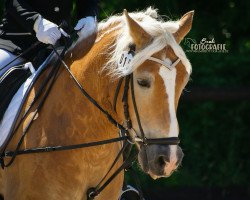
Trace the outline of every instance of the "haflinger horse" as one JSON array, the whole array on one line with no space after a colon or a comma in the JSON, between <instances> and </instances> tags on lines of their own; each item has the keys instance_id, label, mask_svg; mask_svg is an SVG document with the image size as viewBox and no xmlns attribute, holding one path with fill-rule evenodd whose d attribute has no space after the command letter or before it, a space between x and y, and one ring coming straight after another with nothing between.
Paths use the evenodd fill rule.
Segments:
<instances>
[{"instance_id":1,"label":"haflinger horse","mask_svg":"<svg viewBox=\"0 0 250 200\"><path fill-rule=\"evenodd\" d=\"M179 21L169 21L165 22L157 15L157 10L150 8L145 11L130 13L124 11L123 15L113 16L103 22L99 23L96 41L90 51L83 57L78 45L67 54L64 59L77 79L90 95L120 123L124 125L124 117L122 100L123 88L119 91L116 108L117 112L114 111L113 101L114 95L119 78L133 73L134 91L142 127L147 138L159 138L178 137L179 129L176 114L177 107L180 96L189 79L191 71L191 66L179 44L191 29L194 11L188 12ZM31 154L18 156L10 167L0 170L0 191L5 200L50 199L87 199L86 192L90 187L95 187L105 175L109 169L121 147L121 142L94 147L65 151ZM117 137L118 133L117 127L113 126L103 114L84 97L71 78L66 70L60 68L59 74L41 110L37 115L24 140L21 149L36 147L77 144L102 140ZM138 159L142 170L149 174L152 178L167 177L171 175L181 163L183 153L179 145L165 145L156 144L148 145L145 152L141 145L137 145L139 149ZM118 199L123 184L124 176L123 171L95 198L101 200ZM130 63L124 68L117 65L124 51L128 51L132 44L135 48L135 54ZM8 150L14 150L18 141L34 110L31 111L7 147ZM141 135L132 103L131 95L129 92L128 99L129 110L134 132L140 137ZM46 76L45 72L34 86L23 109L23 113L36 93L36 88ZM116 170L122 163L124 159L120 158L112 171ZM10 158L5 158L6 163Z\"/></svg>"}]
</instances>

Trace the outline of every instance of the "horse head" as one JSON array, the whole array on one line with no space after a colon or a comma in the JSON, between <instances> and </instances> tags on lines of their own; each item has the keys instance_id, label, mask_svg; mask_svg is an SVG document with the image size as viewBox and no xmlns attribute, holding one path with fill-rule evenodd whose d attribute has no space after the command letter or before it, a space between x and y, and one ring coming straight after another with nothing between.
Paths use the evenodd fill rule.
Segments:
<instances>
[{"instance_id":1,"label":"horse head","mask_svg":"<svg viewBox=\"0 0 250 200\"><path fill-rule=\"evenodd\" d=\"M159 20L156 11L149 8L144 14L136 13L127 13L126 9L123 15L124 23L117 38L112 55L106 67L114 77L119 77L133 74L133 83L135 97L142 127L146 138L150 139L163 138L178 137L179 133L179 128L176 113L179 99L182 92L189 79L191 72L191 66L182 49L179 44L190 30L192 25L193 11L186 13L179 21L173 22L166 22ZM178 145L171 145L161 144L143 145L137 143L139 151L138 158L140 165L144 172L150 174L152 178L167 177L171 175L173 171L175 171L182 161L183 155L182 148ZM130 93L129 92L128 101L130 115L133 127L130 131L132 135L136 135L143 138L138 122ZM135 54L130 63L125 67L115 67L123 51L128 51L132 44L135 48ZM124 119L122 104L118 104L118 113L119 117Z\"/></svg>"}]
</instances>

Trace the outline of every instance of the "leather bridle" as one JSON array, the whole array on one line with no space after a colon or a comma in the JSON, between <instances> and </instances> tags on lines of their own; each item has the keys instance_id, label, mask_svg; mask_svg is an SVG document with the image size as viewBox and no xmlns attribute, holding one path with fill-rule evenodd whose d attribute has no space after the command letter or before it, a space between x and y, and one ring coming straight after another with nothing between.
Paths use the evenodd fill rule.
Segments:
<instances>
[{"instance_id":1,"label":"leather bridle","mask_svg":"<svg viewBox=\"0 0 250 200\"><path fill-rule=\"evenodd\" d=\"M155 144L164 145L178 145L180 141L178 137L158 138L147 138L145 135L141 122L139 113L137 108L137 104L135 98L134 85L133 74L130 74L125 77L125 83L123 97L122 99L123 103L125 120L126 128L128 132L130 137L130 141L132 144L137 143L141 145L150 145ZM136 132L132 125L132 122L130 118L129 108L128 101L127 97L128 99L129 82L131 87L130 92L131 90L132 103L139 129L141 136ZM124 78L121 78L118 83L117 86L113 102L113 107L116 112L116 110L117 98L121 87L122 81L123 83Z\"/></svg>"},{"instance_id":2,"label":"leather bridle","mask_svg":"<svg viewBox=\"0 0 250 200\"><path fill-rule=\"evenodd\" d=\"M136 99L135 98L133 72L125 77L124 90L122 99L124 110L125 123L123 124L126 124L127 132L128 133L130 138L129 140L131 144L138 144L137 147L141 149L141 145L145 147L143 148L147 166L145 167L145 171L148 172L149 168L148 163L147 150L147 146L150 145L177 145L181 142L180 141L178 137L158 138L147 138L143 129L141 122L139 113L137 107ZM139 135L135 130L133 127L129 111L128 97L129 85L130 85L131 96L132 100L133 107L140 133L140 137ZM171 70L180 62L180 58L179 58L171 65L157 58L151 57L147 59L158 63L164 66L169 70ZM122 77L118 82L113 102L113 108L116 112L116 107L118 95L124 78ZM130 50L127 54L135 55L135 46L130 46ZM131 63L129 62L124 62L127 63Z\"/></svg>"},{"instance_id":3,"label":"leather bridle","mask_svg":"<svg viewBox=\"0 0 250 200\"><path fill-rule=\"evenodd\" d=\"M135 97L134 87L133 72L125 77L124 89L123 96L122 100L124 109L125 124L126 124L129 135L132 141L132 143L138 143L141 145L150 145L154 144L163 145L177 145L181 142L180 141L178 137L158 138L147 138L144 132L141 122L139 113L137 107L137 105ZM133 107L136 117L137 122L141 136L137 133L136 132L132 125L132 122L130 118L129 108L128 101L128 97L129 83L130 83L131 90L130 88L132 100ZM168 63L161 60L157 58L155 58L151 56L146 60L150 60L158 63L164 66L169 70L171 70L176 67L176 65L180 62L180 58L177 59L173 64L169 65ZM116 107L118 95L124 78L122 77L118 82L113 102L113 108L116 112ZM130 46L130 49L129 54L135 55L134 50L135 50L133 46Z\"/></svg>"}]
</instances>

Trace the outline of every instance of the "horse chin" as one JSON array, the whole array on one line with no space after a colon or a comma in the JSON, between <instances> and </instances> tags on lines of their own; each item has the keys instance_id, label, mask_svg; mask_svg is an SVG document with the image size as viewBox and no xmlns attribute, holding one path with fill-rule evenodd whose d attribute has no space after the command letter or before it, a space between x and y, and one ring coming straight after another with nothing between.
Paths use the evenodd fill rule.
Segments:
<instances>
[{"instance_id":1,"label":"horse chin","mask_svg":"<svg viewBox=\"0 0 250 200\"><path fill-rule=\"evenodd\" d=\"M150 171L148 173L152 179L157 180L155 179L163 178L167 178L171 176L173 172L169 173L170 174L161 175L157 175L153 173Z\"/></svg>"},{"instance_id":2,"label":"horse chin","mask_svg":"<svg viewBox=\"0 0 250 200\"><path fill-rule=\"evenodd\" d=\"M175 170L169 170L171 171L165 170L160 172L154 171L156 170L151 169L142 157L138 156L138 158L139 164L143 172L149 175L150 175L151 178L155 180L161 178L167 178L171 176Z\"/></svg>"},{"instance_id":3,"label":"horse chin","mask_svg":"<svg viewBox=\"0 0 250 200\"><path fill-rule=\"evenodd\" d=\"M146 163L144 159L143 159L139 156L138 155L138 160L140 167L144 173L145 173L149 175L150 175L151 178L155 180L163 177L169 177L171 174L164 176L166 175L160 175L155 173L151 170L150 170L148 165Z\"/></svg>"},{"instance_id":4,"label":"horse chin","mask_svg":"<svg viewBox=\"0 0 250 200\"><path fill-rule=\"evenodd\" d=\"M160 178L162 177L152 174L154 173L149 172L148 174L149 174L151 178L155 180Z\"/></svg>"}]
</instances>

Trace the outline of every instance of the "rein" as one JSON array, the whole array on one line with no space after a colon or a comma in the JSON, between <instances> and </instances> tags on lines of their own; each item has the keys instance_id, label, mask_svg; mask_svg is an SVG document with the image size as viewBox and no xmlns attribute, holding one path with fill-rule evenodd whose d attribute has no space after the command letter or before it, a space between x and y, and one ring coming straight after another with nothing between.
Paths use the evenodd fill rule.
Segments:
<instances>
[{"instance_id":1,"label":"rein","mask_svg":"<svg viewBox=\"0 0 250 200\"><path fill-rule=\"evenodd\" d=\"M96 187L90 188L87 192L88 200L93 200L119 173L125 169L129 168L136 159L139 149L131 155L131 148L136 142L140 146L145 146L144 150L147 156L146 148L147 146L156 144L161 145L178 145L180 141L179 141L178 137L162 138L147 138L144 132L137 107L135 96L133 74L128 75L124 78L120 78L115 92L113 108L116 112L117 99L123 80L125 80L122 101L123 103L125 122L126 127L116 121L109 112L99 105L97 101L91 96L88 93L82 86L73 74L67 65L63 60L67 48L66 46L60 55L52 45L53 50L58 57L58 59L50 74L49 86L38 105L27 126L24 130L15 150L13 151L6 151L6 147L0 157L0 163L2 168L10 166L18 155L30 154L35 153L40 153L60 151L77 149L90 147L124 141L123 146L117 155L113 163L108 171ZM63 146L53 146L34 148L20 150L21 145L37 113L39 112L47 98L56 79L61 63L64 67L83 95L99 110L103 113L110 122L112 124L120 130L120 137L95 142ZM130 89L133 106L140 133L140 137L133 128L132 122L130 118L128 99L129 85L132 88ZM122 155L125 160L121 166L102 184ZM21 124L28 112L26 112L19 123L14 132L14 134ZM39 98L35 96L34 100L28 110L29 111L30 109ZM11 157L10 161L6 164L4 162L4 157ZM154 58L152 61L158 62L159 59ZM179 62L179 58L173 65L175 66ZM129 51L134 54L134 48ZM123 153L127 150L126 154Z\"/></svg>"}]
</instances>

